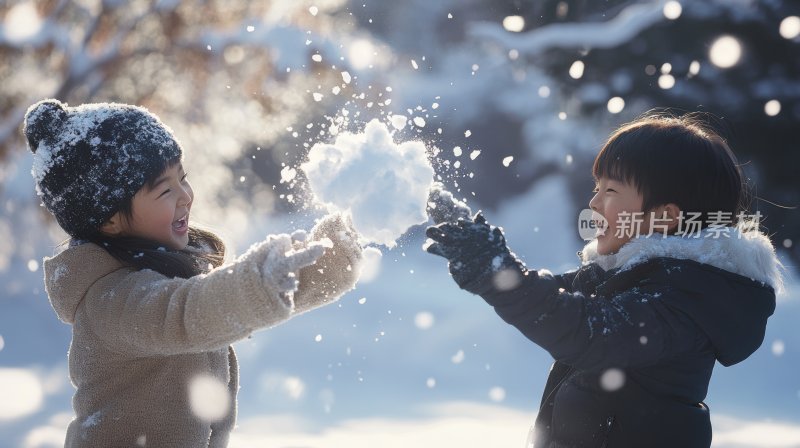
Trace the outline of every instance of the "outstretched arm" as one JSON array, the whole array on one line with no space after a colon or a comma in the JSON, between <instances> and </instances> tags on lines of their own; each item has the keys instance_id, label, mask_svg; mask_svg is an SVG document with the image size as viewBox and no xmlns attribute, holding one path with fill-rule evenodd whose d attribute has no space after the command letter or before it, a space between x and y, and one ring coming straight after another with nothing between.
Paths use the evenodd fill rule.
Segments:
<instances>
[{"instance_id":1,"label":"outstretched arm","mask_svg":"<svg viewBox=\"0 0 800 448\"><path fill-rule=\"evenodd\" d=\"M135 356L150 356L209 351L221 348L246 337L257 329L275 325L289 318L294 306L291 294L297 284L291 272L313 262L322 255L323 249L318 246L292 251L290 235L274 235L253 246L235 262L217 268L208 273L188 278L168 278L152 270L134 270L128 267L123 267L98 280L88 291L76 316L114 351Z\"/></svg>"},{"instance_id":2,"label":"outstretched arm","mask_svg":"<svg viewBox=\"0 0 800 448\"><path fill-rule=\"evenodd\" d=\"M699 342L695 336L701 334L692 320L682 312L669 306L672 296L680 293L661 283L642 284L639 288L608 296L589 296L563 288L569 277L560 277L527 269L508 249L501 230L487 223L479 213L473 221L460 220L455 224L442 224L428 229L427 234L433 240L427 247L428 252L448 258L450 272L461 288L482 296L506 322L516 327L528 338L550 352L556 360L581 368L624 367L648 365L695 347Z\"/></svg>"}]
</instances>

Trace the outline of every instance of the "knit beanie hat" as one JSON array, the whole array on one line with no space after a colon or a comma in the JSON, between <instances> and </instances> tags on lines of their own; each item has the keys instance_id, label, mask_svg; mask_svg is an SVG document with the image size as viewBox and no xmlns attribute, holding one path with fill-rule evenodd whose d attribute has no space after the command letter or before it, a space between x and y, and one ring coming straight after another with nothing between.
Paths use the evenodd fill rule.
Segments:
<instances>
[{"instance_id":1,"label":"knit beanie hat","mask_svg":"<svg viewBox=\"0 0 800 448\"><path fill-rule=\"evenodd\" d=\"M141 107L112 103L85 104L73 108L52 98L32 105L25 115L24 130L30 150L34 153L32 173L36 183L36 190L44 205L55 217L61 227L72 237L83 238L91 236L111 217L144 186L147 180L160 175L169 164L182 158L182 149L170 129L153 114Z\"/></svg>"}]
</instances>

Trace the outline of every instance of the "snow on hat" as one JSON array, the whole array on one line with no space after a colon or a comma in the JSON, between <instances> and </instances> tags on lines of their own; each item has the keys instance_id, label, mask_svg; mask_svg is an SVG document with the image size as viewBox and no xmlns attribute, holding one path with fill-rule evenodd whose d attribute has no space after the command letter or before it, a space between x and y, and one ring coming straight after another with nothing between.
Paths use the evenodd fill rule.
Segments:
<instances>
[{"instance_id":1,"label":"snow on hat","mask_svg":"<svg viewBox=\"0 0 800 448\"><path fill-rule=\"evenodd\" d=\"M168 164L182 157L182 149L170 129L153 114L141 107L114 103L87 104L71 107L54 99L47 99L32 105L25 115L24 130L30 150L34 153L32 173L36 182L36 190L44 205L55 217L61 227L73 237L89 237L143 187L147 180L159 175Z\"/></svg>"}]
</instances>

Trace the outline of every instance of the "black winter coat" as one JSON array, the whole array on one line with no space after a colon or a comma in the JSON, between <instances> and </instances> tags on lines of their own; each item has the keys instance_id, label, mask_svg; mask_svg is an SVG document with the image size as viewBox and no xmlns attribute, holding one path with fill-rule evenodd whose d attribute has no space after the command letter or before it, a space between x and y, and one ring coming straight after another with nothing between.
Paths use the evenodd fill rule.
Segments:
<instances>
[{"instance_id":1,"label":"black winter coat","mask_svg":"<svg viewBox=\"0 0 800 448\"><path fill-rule=\"evenodd\" d=\"M675 447L710 447L712 435L708 405L703 403L716 360L726 367L746 359L763 341L767 319L775 310L775 286L780 284L777 259L766 235L755 240L683 242L668 238L669 242L632 240L608 271L601 267L606 256L595 255L600 261L585 260L581 269L560 275L530 270L524 275L521 284L508 292L489 287L479 292L504 320L519 329L525 336L548 351L555 359L543 394L535 426L535 448L578 447L640 448ZM714 253L708 254L708 244L716 244Z\"/></svg>"}]
</instances>

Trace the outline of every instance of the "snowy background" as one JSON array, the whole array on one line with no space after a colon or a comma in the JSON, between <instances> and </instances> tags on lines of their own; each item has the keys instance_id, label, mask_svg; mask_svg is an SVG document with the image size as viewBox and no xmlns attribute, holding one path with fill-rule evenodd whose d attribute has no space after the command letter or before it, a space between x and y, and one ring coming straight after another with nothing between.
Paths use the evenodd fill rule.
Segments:
<instances>
[{"instance_id":1,"label":"snowy background","mask_svg":"<svg viewBox=\"0 0 800 448\"><path fill-rule=\"evenodd\" d=\"M577 215L591 197L590 163L612 128L655 106L716 113L753 186L752 210L766 216L765 226L788 269L788 293L781 295L762 347L746 361L729 368L717 366L708 395L717 447L800 447L800 283L797 275L800 241L800 192L795 175L800 162L796 124L800 116L800 5L786 0L628 1L409 0L235 1L9 1L0 3L0 351L0 447L59 447L72 414L66 361L71 329L57 320L43 292L41 263L66 237L38 204L30 172L31 160L18 129L28 104L53 96L71 104L111 100L147 106L173 128L187 151L185 164L196 195L193 218L224 237L232 257L269 233L309 228L322 211L310 205L308 180L300 167L313 145L331 143L343 132L358 133L374 118L386 125L397 144L415 140L425 145L439 179L474 208L485 210L489 222L504 226L510 244L529 266L561 272L578 266ZM414 226L372 263L371 278L334 305L301 316L235 345L240 359L239 423L231 447L523 446L550 366L550 356L503 323L482 300L456 289L442 260L421 252L424 226Z\"/></svg>"}]
</instances>

